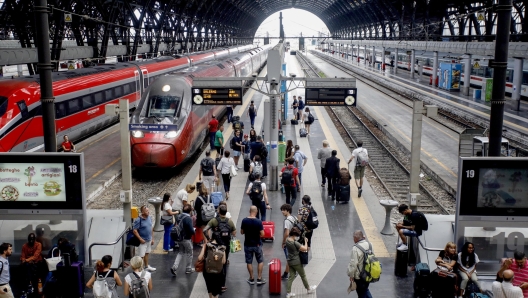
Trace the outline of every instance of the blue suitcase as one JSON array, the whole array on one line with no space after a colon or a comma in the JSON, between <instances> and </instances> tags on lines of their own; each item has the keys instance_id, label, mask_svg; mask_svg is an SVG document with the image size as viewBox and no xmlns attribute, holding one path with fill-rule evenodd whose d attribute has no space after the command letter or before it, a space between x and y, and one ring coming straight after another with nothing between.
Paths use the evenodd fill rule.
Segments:
<instances>
[{"instance_id":1,"label":"blue suitcase","mask_svg":"<svg viewBox=\"0 0 528 298\"><path fill-rule=\"evenodd\" d=\"M468 297L473 298L491 298L487 295L482 293L473 293Z\"/></svg>"},{"instance_id":2,"label":"blue suitcase","mask_svg":"<svg viewBox=\"0 0 528 298\"><path fill-rule=\"evenodd\" d=\"M415 265L415 277L413 286L414 290L414 297L418 297L422 298L429 297L431 292L430 275L430 269L427 263L420 263Z\"/></svg>"},{"instance_id":3,"label":"blue suitcase","mask_svg":"<svg viewBox=\"0 0 528 298\"><path fill-rule=\"evenodd\" d=\"M84 297L85 284L84 273L84 267L83 262L72 262L71 266L66 266L61 262L57 264L57 280L59 285L60 283L59 291L62 297L75 298Z\"/></svg>"},{"instance_id":4,"label":"blue suitcase","mask_svg":"<svg viewBox=\"0 0 528 298\"><path fill-rule=\"evenodd\" d=\"M218 186L216 186L216 192L212 192L211 195L211 201L215 207L216 209L219 205L221 201L222 202L224 199L223 195L221 191L219 193L218 188Z\"/></svg>"}]
</instances>

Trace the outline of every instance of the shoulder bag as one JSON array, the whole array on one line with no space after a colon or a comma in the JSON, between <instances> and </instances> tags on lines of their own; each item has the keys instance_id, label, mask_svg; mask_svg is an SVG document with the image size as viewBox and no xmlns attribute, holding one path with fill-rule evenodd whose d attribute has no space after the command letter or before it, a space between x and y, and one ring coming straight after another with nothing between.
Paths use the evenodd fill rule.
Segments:
<instances>
[{"instance_id":1,"label":"shoulder bag","mask_svg":"<svg viewBox=\"0 0 528 298\"><path fill-rule=\"evenodd\" d=\"M168 215L164 216L162 215L160 219L160 225L164 225L162 226L169 225L173 225L175 221L173 215Z\"/></svg>"},{"instance_id":2,"label":"shoulder bag","mask_svg":"<svg viewBox=\"0 0 528 298\"><path fill-rule=\"evenodd\" d=\"M230 177L236 177L237 175L237 169L233 161L233 163L230 167Z\"/></svg>"},{"instance_id":3,"label":"shoulder bag","mask_svg":"<svg viewBox=\"0 0 528 298\"><path fill-rule=\"evenodd\" d=\"M54 257L54 252L57 247L54 247L52 250L50 258L46 258L45 260L47 264L49 272L50 271L56 271L57 265L62 259L60 249L59 251L59 255L56 257Z\"/></svg>"}]
</instances>

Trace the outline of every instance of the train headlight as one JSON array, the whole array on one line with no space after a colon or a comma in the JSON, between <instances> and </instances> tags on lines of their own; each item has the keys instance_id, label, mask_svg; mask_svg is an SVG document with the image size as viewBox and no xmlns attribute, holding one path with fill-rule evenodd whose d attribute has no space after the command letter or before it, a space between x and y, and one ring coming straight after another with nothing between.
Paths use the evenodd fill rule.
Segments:
<instances>
[{"instance_id":1,"label":"train headlight","mask_svg":"<svg viewBox=\"0 0 528 298\"><path fill-rule=\"evenodd\" d=\"M174 138L178 136L180 134L181 130L177 130L179 131L171 131L167 132L164 136L166 138Z\"/></svg>"},{"instance_id":2,"label":"train headlight","mask_svg":"<svg viewBox=\"0 0 528 298\"><path fill-rule=\"evenodd\" d=\"M144 136L144 135L143 131L132 131L131 133L134 138L143 138Z\"/></svg>"}]
</instances>

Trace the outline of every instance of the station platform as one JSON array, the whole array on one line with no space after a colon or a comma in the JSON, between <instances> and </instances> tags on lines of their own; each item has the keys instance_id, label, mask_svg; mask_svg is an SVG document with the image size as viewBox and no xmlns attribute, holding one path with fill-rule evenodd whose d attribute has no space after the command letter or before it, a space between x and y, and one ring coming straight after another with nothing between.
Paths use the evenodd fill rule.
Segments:
<instances>
[{"instance_id":1,"label":"station platform","mask_svg":"<svg viewBox=\"0 0 528 298\"><path fill-rule=\"evenodd\" d=\"M484 100L473 98L473 92L474 88L470 87L469 96L463 95L461 91L449 91L429 85L430 77L426 75L420 75L416 73L414 79L410 78L410 71L400 68L394 73L395 67L393 68L387 66L385 71L379 70L375 67L369 66L368 62L365 66L363 59L360 63L354 62L350 59L346 60L337 54L333 54L332 56L341 60L349 65L383 76L389 80L393 80L396 82L402 83L413 89L417 89L428 93L432 96L450 101L455 104L457 108L461 108L466 107L481 115L485 114L489 116L491 107L491 103ZM505 124L515 126L516 129L520 129L525 132L528 132L528 104L525 100L521 100L521 111L516 111L514 106L516 102L506 96L506 101L504 117Z\"/></svg>"}]
</instances>

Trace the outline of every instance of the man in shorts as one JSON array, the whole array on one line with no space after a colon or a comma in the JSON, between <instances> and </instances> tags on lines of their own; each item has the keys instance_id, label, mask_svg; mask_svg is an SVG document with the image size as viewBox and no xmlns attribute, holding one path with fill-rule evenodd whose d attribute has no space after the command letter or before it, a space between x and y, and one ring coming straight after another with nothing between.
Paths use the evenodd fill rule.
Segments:
<instances>
[{"instance_id":1,"label":"man in shorts","mask_svg":"<svg viewBox=\"0 0 528 298\"><path fill-rule=\"evenodd\" d=\"M140 209L141 215L133 222L133 232L135 236L140 240L140 244L136 251L136 256L143 258L144 265L146 270L152 272L156 270L156 268L152 267L148 264L148 258L151 251L154 243L153 236L153 223L152 219L149 215L149 209L146 205L142 205Z\"/></svg>"},{"instance_id":2,"label":"man in shorts","mask_svg":"<svg viewBox=\"0 0 528 298\"><path fill-rule=\"evenodd\" d=\"M362 141L358 141L357 144L357 148L353 150L352 155L348 162L349 165L352 161L352 166L354 170L354 177L356 184L358 188L358 197L361 197L362 191L363 180L366 166L362 166L360 163L358 156L361 152L361 154L365 153L368 158L368 154L367 149L366 149L362 147L363 143Z\"/></svg>"},{"instance_id":3,"label":"man in shorts","mask_svg":"<svg viewBox=\"0 0 528 298\"><path fill-rule=\"evenodd\" d=\"M256 206L250 206L250 215L242 220L240 233L245 236L244 245L245 259L250 277L246 281L253 286L255 283L253 271L253 255L256 259L258 264L258 270L257 285L261 285L266 283L266 280L262 278L263 264L263 258L261 237L264 236L264 231L262 221L256 217L258 210Z\"/></svg>"}]
</instances>

